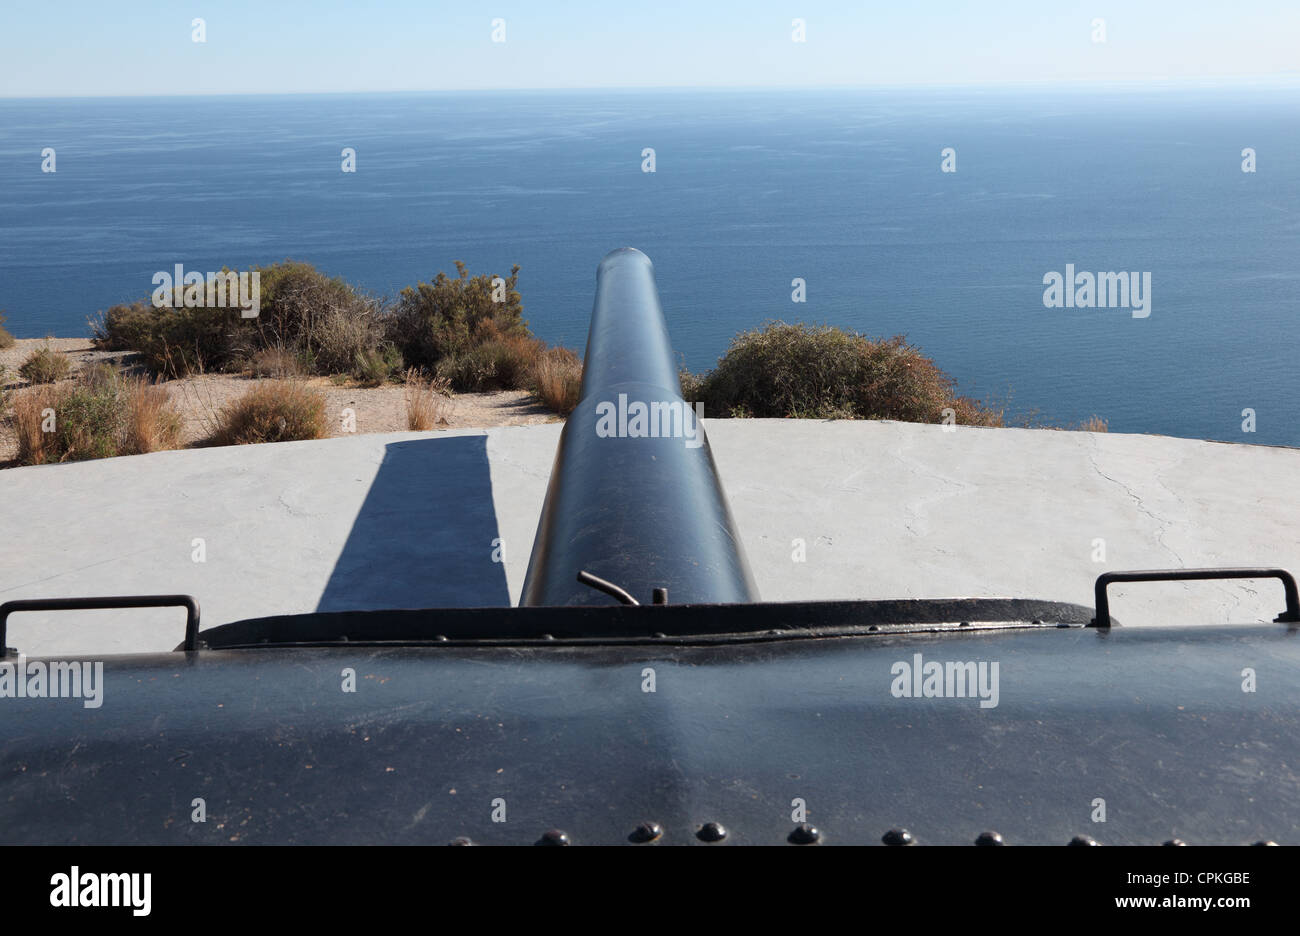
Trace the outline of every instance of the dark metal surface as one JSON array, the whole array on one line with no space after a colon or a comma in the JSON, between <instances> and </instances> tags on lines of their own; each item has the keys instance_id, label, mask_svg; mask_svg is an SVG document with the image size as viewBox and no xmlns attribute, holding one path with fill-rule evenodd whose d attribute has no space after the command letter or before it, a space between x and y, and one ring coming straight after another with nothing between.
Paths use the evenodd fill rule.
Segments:
<instances>
[{"instance_id":1,"label":"dark metal surface","mask_svg":"<svg viewBox=\"0 0 1300 936\"><path fill-rule=\"evenodd\" d=\"M575 580L583 569L626 590L639 602L647 602L655 587L666 587L675 603L751 602L759 599L703 431L682 396L676 366L649 259L637 250L625 248L608 253L598 267L595 301L585 355L581 398L562 431L520 603L529 606L602 605L614 600ZM620 407L620 398L627 406L662 404L683 414L682 435L655 438L597 434L602 406ZM694 424L701 446L692 447L683 433Z\"/></svg>"},{"instance_id":2,"label":"dark metal surface","mask_svg":"<svg viewBox=\"0 0 1300 936\"><path fill-rule=\"evenodd\" d=\"M4 699L0 743L0 842L348 843L532 844L554 828L575 844L627 844L638 823L657 823L661 844L700 844L697 833L712 821L728 832L713 848L756 843L791 847L792 803L801 799L822 844L879 843L889 829L905 828L918 845L970 845L983 831L994 829L1010 844L1063 844L1080 835L1106 844L1300 842L1300 644L1295 627L1272 624L1233 627L961 630L711 646L572 646L275 649L109 658L104 664L103 707L87 710L75 699ZM897 698L891 693L895 667L919 654L929 661L991 661L1000 663L999 704L985 709L973 698ZM1241 673L1247 666L1257 673L1258 692L1243 692ZM341 691L345 668L355 671L357 692ZM206 803L207 822L192 822L197 797ZM1106 801L1106 822L1092 822L1098 797ZM504 800L504 822L493 821L496 799Z\"/></svg>"},{"instance_id":3,"label":"dark metal surface","mask_svg":"<svg viewBox=\"0 0 1300 936\"><path fill-rule=\"evenodd\" d=\"M807 823L799 823L786 839L792 844L803 845L815 844L819 842L821 838L821 833L817 828Z\"/></svg>"},{"instance_id":4,"label":"dark metal surface","mask_svg":"<svg viewBox=\"0 0 1300 936\"><path fill-rule=\"evenodd\" d=\"M330 612L249 619L204 630L199 636L200 648L233 649L274 646L510 644L569 642L611 645L646 643L695 643L782 640L797 637L838 637L879 632L918 632L990 628L1086 626L1092 618L1092 610L1077 604L1020 599L904 599L900 600L757 603L753 605L612 605L598 607L474 608Z\"/></svg>"},{"instance_id":5,"label":"dark metal surface","mask_svg":"<svg viewBox=\"0 0 1300 936\"><path fill-rule=\"evenodd\" d=\"M159 607L185 607L187 616L183 648L187 650L197 650L197 635L199 631L200 613L197 599L188 595L149 595L145 596L120 596L14 600L0 604L0 656L8 652L6 642L8 617L14 613L33 611L120 609Z\"/></svg>"},{"instance_id":6,"label":"dark metal surface","mask_svg":"<svg viewBox=\"0 0 1300 936\"><path fill-rule=\"evenodd\" d=\"M1096 579L1095 586L1096 616L1091 626L1104 627L1111 626L1107 588L1112 583L1276 578L1283 583L1285 606L1284 611L1275 620L1279 622L1300 623L1300 596L1295 579L1289 571L1278 568L1239 567L1235 568L1210 568L1120 571L1103 573Z\"/></svg>"}]
</instances>

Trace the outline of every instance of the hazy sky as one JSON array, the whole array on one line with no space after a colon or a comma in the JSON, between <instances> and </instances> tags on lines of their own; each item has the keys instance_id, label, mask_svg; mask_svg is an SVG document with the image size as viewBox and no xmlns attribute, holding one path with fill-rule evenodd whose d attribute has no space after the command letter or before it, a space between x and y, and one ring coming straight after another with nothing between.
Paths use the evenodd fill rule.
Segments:
<instances>
[{"instance_id":1,"label":"hazy sky","mask_svg":"<svg viewBox=\"0 0 1300 936\"><path fill-rule=\"evenodd\" d=\"M806 0L559 0L430 2L426 0L372 0L353 4L328 0L32 0L0 0L0 96L122 95L664 86L823 86L1296 76L1300 69L1300 0L1213 3L1200 0L901 0L894 2ZM205 19L206 43L192 42L192 19ZM806 22L806 43L791 41L793 19ZM505 43L492 42L492 20L505 19ZM1106 43L1092 41L1095 18L1105 19Z\"/></svg>"}]
</instances>

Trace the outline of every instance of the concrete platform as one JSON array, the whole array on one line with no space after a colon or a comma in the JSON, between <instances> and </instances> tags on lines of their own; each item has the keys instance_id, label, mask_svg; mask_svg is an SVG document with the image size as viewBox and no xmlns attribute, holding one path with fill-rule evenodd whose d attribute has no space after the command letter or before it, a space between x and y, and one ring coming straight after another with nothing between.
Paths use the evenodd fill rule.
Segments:
<instances>
[{"instance_id":1,"label":"concrete platform","mask_svg":"<svg viewBox=\"0 0 1300 936\"><path fill-rule=\"evenodd\" d=\"M1300 571L1300 450L1202 442L1154 436L1006 429L943 428L905 423L706 419L706 430L764 600L907 597L1018 596L1092 603L1092 581L1105 569L1272 564ZM353 438L174 452L0 472L0 599L179 592L199 598L204 627L257 615L350 608L498 605L517 602L561 426L357 436ZM172 649L182 638L183 612L166 609L15 615L7 643L29 655L92 655ZM1280 585L1269 581L1148 585L1113 589L1113 614L1128 625L1270 620L1283 610ZM504 562L493 561L493 551L504 543Z\"/></svg>"}]
</instances>

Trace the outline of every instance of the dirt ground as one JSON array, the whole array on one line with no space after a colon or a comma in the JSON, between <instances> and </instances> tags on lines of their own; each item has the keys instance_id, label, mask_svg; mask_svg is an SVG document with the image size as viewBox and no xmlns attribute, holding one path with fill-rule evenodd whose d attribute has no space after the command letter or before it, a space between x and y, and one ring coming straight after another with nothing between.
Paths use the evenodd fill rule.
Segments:
<instances>
[{"instance_id":1,"label":"dirt ground","mask_svg":"<svg viewBox=\"0 0 1300 936\"><path fill-rule=\"evenodd\" d=\"M349 383L340 387L324 376L305 379L305 383L323 389L332 418L332 436L351 434L344 429L344 410L354 411L356 433L377 433L407 430L404 387L394 384L370 388ZM187 446L210 436L222 406L248 390L257 380L247 375L212 374L165 381L173 404L184 420L183 439ZM555 422L562 418L539 404L525 391L499 391L482 393L457 393L448 402L441 428L482 428ZM10 404L25 392L27 384L18 374L19 365L35 350L48 344L51 349L66 355L72 363L72 376L84 367L99 362L115 363L134 373L130 352L98 351L88 338L54 338L48 339L19 339L12 348L0 349L0 365L4 366L3 385L10 389ZM0 464L12 461L16 453L16 441L9 412L0 421Z\"/></svg>"}]
</instances>

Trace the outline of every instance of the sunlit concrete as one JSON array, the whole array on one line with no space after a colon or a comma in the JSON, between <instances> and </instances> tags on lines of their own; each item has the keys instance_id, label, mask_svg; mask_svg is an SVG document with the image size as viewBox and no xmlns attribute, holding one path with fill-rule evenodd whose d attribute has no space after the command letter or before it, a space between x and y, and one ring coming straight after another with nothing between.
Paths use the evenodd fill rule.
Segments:
<instances>
[{"instance_id":1,"label":"sunlit concrete","mask_svg":"<svg viewBox=\"0 0 1300 936\"><path fill-rule=\"evenodd\" d=\"M1022 596L1092 604L1092 581L1104 569L1277 564L1300 571L1300 450L1200 442L1165 437L1030 430L955 429L902 423L763 420L706 420L713 452L764 600L897 597ZM490 604L518 600L561 427L553 425L376 436L188 451L0 471L0 599L176 592L198 596L204 627L248 617L334 608ZM176 610L15 615L7 643L30 655L87 655L171 649L182 639L183 613ZM1126 624L1216 623L1271 619L1283 608L1278 582L1131 585L1113 590L1113 613Z\"/></svg>"}]
</instances>

